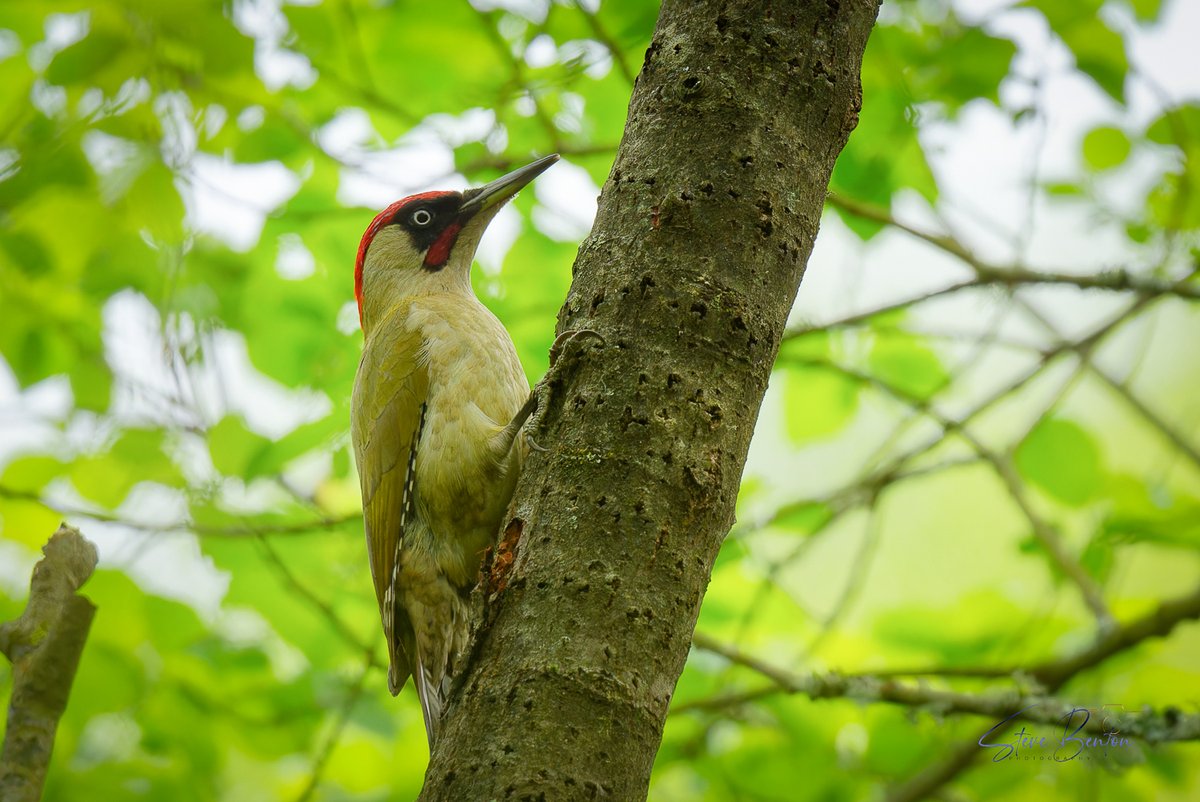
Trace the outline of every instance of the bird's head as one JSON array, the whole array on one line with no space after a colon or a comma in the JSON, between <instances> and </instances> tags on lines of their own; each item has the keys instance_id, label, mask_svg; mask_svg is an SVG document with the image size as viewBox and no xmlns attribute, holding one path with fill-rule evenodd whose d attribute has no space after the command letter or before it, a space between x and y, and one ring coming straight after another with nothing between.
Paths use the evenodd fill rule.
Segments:
<instances>
[{"instance_id":1,"label":"bird's head","mask_svg":"<svg viewBox=\"0 0 1200 802\"><path fill-rule=\"evenodd\" d=\"M469 269L483 232L500 208L522 188L559 159L556 153L533 162L481 187L463 191L436 191L413 195L393 203L377 215L364 233L358 250L355 272L355 292L361 323L365 331L372 314L382 312L390 299L441 292L470 292Z\"/></svg>"}]
</instances>

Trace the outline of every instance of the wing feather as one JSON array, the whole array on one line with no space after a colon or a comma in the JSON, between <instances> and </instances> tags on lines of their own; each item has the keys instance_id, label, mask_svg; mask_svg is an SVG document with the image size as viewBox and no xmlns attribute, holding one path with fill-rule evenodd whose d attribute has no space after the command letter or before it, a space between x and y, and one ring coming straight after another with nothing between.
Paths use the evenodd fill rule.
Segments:
<instances>
[{"instance_id":1,"label":"wing feather","mask_svg":"<svg viewBox=\"0 0 1200 802\"><path fill-rule=\"evenodd\" d=\"M404 329L398 314L380 322L366 342L355 382L352 407L352 437L361 486L370 569L388 645L390 662L389 689L398 694L413 666L411 625L396 602L396 573L403 534L413 518L415 490L414 469L428 391L428 373L421 359L422 340L418 332Z\"/></svg>"}]
</instances>

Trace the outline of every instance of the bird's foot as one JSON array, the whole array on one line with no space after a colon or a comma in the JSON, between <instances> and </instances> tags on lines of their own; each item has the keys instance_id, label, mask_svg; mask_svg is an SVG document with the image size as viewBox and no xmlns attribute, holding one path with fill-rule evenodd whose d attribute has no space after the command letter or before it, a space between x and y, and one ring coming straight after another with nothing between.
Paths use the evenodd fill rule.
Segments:
<instances>
[{"instance_id":1,"label":"bird's foot","mask_svg":"<svg viewBox=\"0 0 1200 802\"><path fill-rule=\"evenodd\" d=\"M552 385L561 377L562 373L580 354L578 346L588 339L594 339L602 346L606 344L605 338L596 331L590 329L567 330L557 337L550 350L550 368L534 387L524 405L498 436L496 452L501 458L508 453L519 434L530 450L542 453L549 451L533 440L532 435L540 426L544 415L549 406Z\"/></svg>"},{"instance_id":2,"label":"bird's foot","mask_svg":"<svg viewBox=\"0 0 1200 802\"><path fill-rule=\"evenodd\" d=\"M537 383L531 393L532 409L522 428L522 434L531 451L546 453L546 449L533 440L531 435L540 428L545 413L549 406L552 386L558 381L564 371L579 357L584 343L589 339L593 339L602 347L607 344L605 338L597 331L590 329L573 329L562 332L555 340L549 351L549 367L545 375Z\"/></svg>"},{"instance_id":3,"label":"bird's foot","mask_svg":"<svg viewBox=\"0 0 1200 802\"><path fill-rule=\"evenodd\" d=\"M571 329L563 332L557 336L549 351L550 370L546 373L549 378L558 362L559 358L567 347L573 345L579 345L581 341L590 338L595 339L602 348L607 344L605 338L597 331L590 329ZM543 378L543 382L547 379Z\"/></svg>"}]
</instances>

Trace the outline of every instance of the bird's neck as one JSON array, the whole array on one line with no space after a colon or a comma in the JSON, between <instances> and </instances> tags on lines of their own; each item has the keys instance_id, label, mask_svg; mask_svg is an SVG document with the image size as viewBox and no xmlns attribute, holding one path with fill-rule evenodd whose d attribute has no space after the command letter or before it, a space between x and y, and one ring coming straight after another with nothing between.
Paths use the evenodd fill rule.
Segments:
<instances>
[{"instance_id":1,"label":"bird's neck","mask_svg":"<svg viewBox=\"0 0 1200 802\"><path fill-rule=\"evenodd\" d=\"M457 265L452 261L438 271L431 271L421 268L378 269L365 272L360 310L364 333L369 336L372 330L384 320L395 309L413 299L430 296L444 296L458 299L463 303L478 303L469 279L469 266Z\"/></svg>"}]
</instances>

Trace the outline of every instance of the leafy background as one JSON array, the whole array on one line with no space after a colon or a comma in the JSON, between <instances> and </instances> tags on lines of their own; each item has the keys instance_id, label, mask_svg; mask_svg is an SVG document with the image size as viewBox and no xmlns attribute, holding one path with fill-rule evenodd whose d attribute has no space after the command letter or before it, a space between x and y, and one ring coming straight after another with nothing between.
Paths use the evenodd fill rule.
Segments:
<instances>
[{"instance_id":1,"label":"leafy background","mask_svg":"<svg viewBox=\"0 0 1200 802\"><path fill-rule=\"evenodd\" d=\"M531 379L541 374L573 257L620 138L628 96L658 10L638 0L476 2L7 0L0 20L0 621L20 613L37 550L65 516L101 545L102 567L86 588L100 608L59 736L46 799L386 799L415 797L425 764L423 728L412 695L387 696L347 438L347 400L360 342L350 295L353 250L374 209L412 190L476 183L552 149L566 158L495 223L474 274L477 292L510 328ZM927 692L1036 693L1038 674L1021 670L1062 659L1200 585L1200 454L1197 362L1200 222L1200 71L1186 33L1200 24L1190 0L923 0L886 3L866 55L862 120L835 171L828 210L760 420L734 529L721 553L659 756L650 795L655 800L914 798L928 792L954 799L1200 799L1200 762L1194 742L1094 750L1070 763L993 758L973 743L994 721L933 703L872 703L874 684L815 701L804 689L813 676L906 676ZM1058 691L1070 703L1195 714L1200 706L1200 629L1185 621L1170 635L1095 661Z\"/></svg>"}]
</instances>

